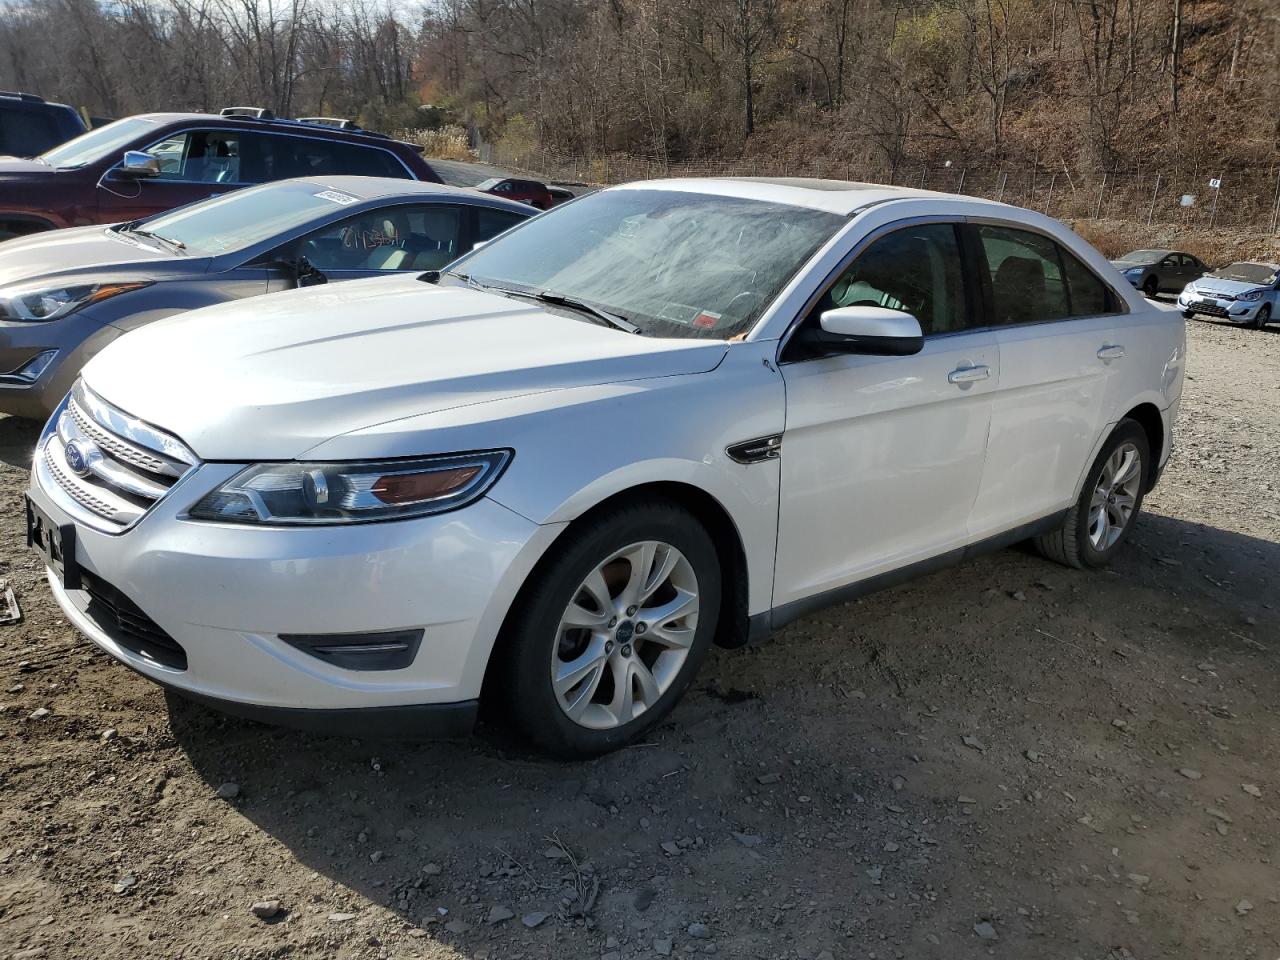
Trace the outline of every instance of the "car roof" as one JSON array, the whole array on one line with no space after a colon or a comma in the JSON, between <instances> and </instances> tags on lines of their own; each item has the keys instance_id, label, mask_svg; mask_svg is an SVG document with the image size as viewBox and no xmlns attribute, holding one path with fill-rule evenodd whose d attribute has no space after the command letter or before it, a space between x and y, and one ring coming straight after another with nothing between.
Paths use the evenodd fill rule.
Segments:
<instances>
[{"instance_id":1,"label":"car roof","mask_svg":"<svg viewBox=\"0 0 1280 960\"><path fill-rule=\"evenodd\" d=\"M678 178L635 182L612 189L658 189L700 193L765 201L819 210L846 216L872 205L899 199L957 199L1004 210L1010 209L1009 205L979 198L919 189L858 182L812 178L736 177L717 178Z\"/></svg>"},{"instance_id":2,"label":"car roof","mask_svg":"<svg viewBox=\"0 0 1280 960\"><path fill-rule=\"evenodd\" d=\"M313 135L325 139L336 139L383 145L396 144L420 152L416 146L380 133L363 129L351 129L279 117L261 118L238 115L226 115L201 113L164 112L136 114L124 119L143 119L159 124L196 122L213 126L228 126L240 129L259 127L276 132L284 132Z\"/></svg>"},{"instance_id":3,"label":"car roof","mask_svg":"<svg viewBox=\"0 0 1280 960\"><path fill-rule=\"evenodd\" d=\"M532 209L525 204L469 189L428 182L396 178L349 175L334 175L299 178L269 182L263 186L278 184L308 184L320 189L330 189L351 195L361 201L373 201L394 198L439 198L443 200L457 200L530 214Z\"/></svg>"}]
</instances>

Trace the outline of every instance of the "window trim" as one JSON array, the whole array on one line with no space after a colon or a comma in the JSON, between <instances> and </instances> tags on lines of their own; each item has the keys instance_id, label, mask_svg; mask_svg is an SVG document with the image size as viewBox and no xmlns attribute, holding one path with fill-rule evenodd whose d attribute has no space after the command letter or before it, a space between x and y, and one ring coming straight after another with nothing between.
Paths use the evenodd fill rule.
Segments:
<instances>
[{"instance_id":1,"label":"window trim","mask_svg":"<svg viewBox=\"0 0 1280 960\"><path fill-rule=\"evenodd\" d=\"M179 135L225 131L240 134L248 133L315 141L325 143L341 142L345 145L352 145L362 149L377 151L391 156L408 174L407 179L416 182L429 182L420 180L398 154L384 147L348 141L339 141L329 137L317 136L254 127L226 126L201 126L197 125L170 131L143 147L129 148L144 152ZM153 182L172 184L191 184L219 186L232 188L256 185L298 178L280 177L274 180L254 181L229 181L212 183L200 180L157 178L144 178L138 183ZM108 176L119 167L122 161L118 160L109 165L103 176Z\"/></svg>"}]
</instances>

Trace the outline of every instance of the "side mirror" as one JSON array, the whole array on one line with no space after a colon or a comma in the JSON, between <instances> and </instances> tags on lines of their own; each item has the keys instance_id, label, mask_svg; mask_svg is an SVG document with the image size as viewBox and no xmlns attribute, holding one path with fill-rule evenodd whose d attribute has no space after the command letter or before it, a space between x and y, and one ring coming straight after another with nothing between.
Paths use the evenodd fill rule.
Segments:
<instances>
[{"instance_id":1,"label":"side mirror","mask_svg":"<svg viewBox=\"0 0 1280 960\"><path fill-rule=\"evenodd\" d=\"M139 151L126 151L123 159L116 169L119 176L132 179L144 179L159 176L161 172L159 159L149 154Z\"/></svg>"},{"instance_id":2,"label":"side mirror","mask_svg":"<svg viewBox=\"0 0 1280 960\"><path fill-rule=\"evenodd\" d=\"M810 342L821 349L844 353L889 356L904 356L918 354L923 348L923 333L918 320L909 313L876 306L849 306L824 311L819 318L819 327L809 333Z\"/></svg>"}]
</instances>

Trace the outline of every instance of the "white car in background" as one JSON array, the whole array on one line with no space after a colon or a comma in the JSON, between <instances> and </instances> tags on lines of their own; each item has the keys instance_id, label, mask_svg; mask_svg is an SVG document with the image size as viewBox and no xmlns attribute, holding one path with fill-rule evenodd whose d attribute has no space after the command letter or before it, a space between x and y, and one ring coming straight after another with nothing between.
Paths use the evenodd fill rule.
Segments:
<instances>
[{"instance_id":1,"label":"white car in background","mask_svg":"<svg viewBox=\"0 0 1280 960\"><path fill-rule=\"evenodd\" d=\"M101 648L154 681L233 712L350 734L460 734L470 729L482 696L544 749L584 757L624 745L662 719L689 685L712 642L733 647L817 609L998 546L1033 537L1048 556L1079 568L1102 565L1119 549L1167 458L1183 379L1184 328L1178 313L1149 302L1061 223L1025 210L972 198L830 181L704 179L646 182L601 191L527 222L438 273L310 288L205 309L146 326L95 357L38 442L28 504L30 539L46 558L52 591L69 618Z\"/></svg>"},{"instance_id":2,"label":"white car in background","mask_svg":"<svg viewBox=\"0 0 1280 960\"><path fill-rule=\"evenodd\" d=\"M1236 262L1213 271L1186 285L1178 299L1178 304L1187 319L1201 314L1260 329L1280 315L1280 264L1263 262Z\"/></svg>"}]
</instances>

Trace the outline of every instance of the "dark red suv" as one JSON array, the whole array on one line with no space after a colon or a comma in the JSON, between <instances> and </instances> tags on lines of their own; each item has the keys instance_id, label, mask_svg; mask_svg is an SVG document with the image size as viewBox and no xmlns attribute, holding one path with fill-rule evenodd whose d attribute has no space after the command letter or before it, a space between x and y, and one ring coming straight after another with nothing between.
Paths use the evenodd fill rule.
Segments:
<instances>
[{"instance_id":1,"label":"dark red suv","mask_svg":"<svg viewBox=\"0 0 1280 960\"><path fill-rule=\"evenodd\" d=\"M59 227L131 221L244 186L294 177L324 175L362 175L442 182L413 146L373 132L277 118L258 108L230 108L219 115L193 114L152 114L129 117L95 129L30 160L0 158L0 239Z\"/></svg>"}]
</instances>

